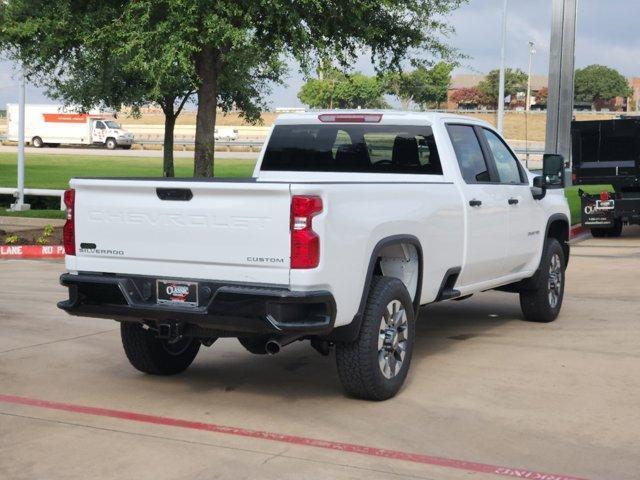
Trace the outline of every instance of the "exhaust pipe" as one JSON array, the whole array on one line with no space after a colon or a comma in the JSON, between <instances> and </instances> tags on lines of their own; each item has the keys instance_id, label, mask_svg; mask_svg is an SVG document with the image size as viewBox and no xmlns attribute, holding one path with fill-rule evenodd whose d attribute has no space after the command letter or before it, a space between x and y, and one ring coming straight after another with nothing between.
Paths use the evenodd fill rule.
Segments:
<instances>
[{"instance_id":1,"label":"exhaust pipe","mask_svg":"<svg viewBox=\"0 0 640 480\"><path fill-rule=\"evenodd\" d=\"M268 340L265 345L265 350L267 354L272 355L278 354L284 346L288 345L293 342L303 337L297 335L296 336L284 337L273 337Z\"/></svg>"}]
</instances>

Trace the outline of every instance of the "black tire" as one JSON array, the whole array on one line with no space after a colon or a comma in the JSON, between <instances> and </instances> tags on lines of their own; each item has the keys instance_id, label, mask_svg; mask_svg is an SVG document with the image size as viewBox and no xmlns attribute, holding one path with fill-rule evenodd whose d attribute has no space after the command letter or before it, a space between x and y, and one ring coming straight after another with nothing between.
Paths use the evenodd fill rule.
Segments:
<instances>
[{"instance_id":1,"label":"black tire","mask_svg":"<svg viewBox=\"0 0 640 480\"><path fill-rule=\"evenodd\" d=\"M263 355L267 354L265 347L268 338L263 336L257 336L253 337L239 337L238 340L243 347L252 354Z\"/></svg>"},{"instance_id":2,"label":"black tire","mask_svg":"<svg viewBox=\"0 0 640 480\"><path fill-rule=\"evenodd\" d=\"M37 137L33 137L31 143L34 148L42 148L44 147L44 143L42 139L40 137L36 136Z\"/></svg>"},{"instance_id":3,"label":"black tire","mask_svg":"<svg viewBox=\"0 0 640 480\"><path fill-rule=\"evenodd\" d=\"M381 401L393 397L401 388L406 378L410 365L415 333L414 311L411 298L403 283L396 278L375 276L370 288L358 338L352 342L340 342L336 344L336 359L339 377L344 388L349 395L361 399ZM386 337L381 324L389 314L387 308L394 302L399 302L405 313L402 320L403 324L404 340L401 335L395 335L401 330L396 328L396 334L390 333ZM388 357L393 364L395 375L383 374L383 365ZM400 366L396 366L401 344L404 352ZM387 325L388 329L393 331L393 327Z\"/></svg>"},{"instance_id":4,"label":"black tire","mask_svg":"<svg viewBox=\"0 0 640 480\"><path fill-rule=\"evenodd\" d=\"M165 340L158 339L152 330L144 329L141 323L121 322L121 338L125 353L131 365L141 372L154 375L173 375L182 372L188 368L196 357L201 344L197 339L184 338L173 344Z\"/></svg>"},{"instance_id":5,"label":"black tire","mask_svg":"<svg viewBox=\"0 0 640 480\"><path fill-rule=\"evenodd\" d=\"M623 224L622 219L616 219L614 223L614 226L607 230L607 236L610 237L620 237L622 233L623 228Z\"/></svg>"},{"instance_id":6,"label":"black tire","mask_svg":"<svg viewBox=\"0 0 640 480\"><path fill-rule=\"evenodd\" d=\"M117 145L117 144L116 140L112 138L108 138L105 143L105 145L108 150L112 150L116 149Z\"/></svg>"},{"instance_id":7,"label":"black tire","mask_svg":"<svg viewBox=\"0 0 640 480\"><path fill-rule=\"evenodd\" d=\"M620 237L622 233L623 227L623 223L621 219L615 219L613 227L605 228L592 228L591 233L594 238L615 237Z\"/></svg>"},{"instance_id":8,"label":"black tire","mask_svg":"<svg viewBox=\"0 0 640 480\"><path fill-rule=\"evenodd\" d=\"M564 293L566 261L563 249L556 238L548 238L543 252L538 275L533 279L534 284L532 289L520 291L520 305L526 321L546 323L554 321L558 316L561 309Z\"/></svg>"}]
</instances>

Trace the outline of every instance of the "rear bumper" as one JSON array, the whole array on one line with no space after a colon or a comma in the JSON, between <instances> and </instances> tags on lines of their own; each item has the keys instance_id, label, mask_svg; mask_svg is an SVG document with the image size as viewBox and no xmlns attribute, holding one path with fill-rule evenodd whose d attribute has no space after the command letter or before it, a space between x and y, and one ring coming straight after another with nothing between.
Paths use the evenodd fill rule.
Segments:
<instances>
[{"instance_id":1,"label":"rear bumper","mask_svg":"<svg viewBox=\"0 0 640 480\"><path fill-rule=\"evenodd\" d=\"M333 329L336 313L335 301L331 293L324 291L296 292L284 288L220 283L211 281L189 280L198 282L199 304L193 307L188 306L156 304L156 277L132 276L92 273L75 274L63 274L60 278L61 284L69 288L69 299L59 302L58 307L73 315L112 319L120 321L152 321L158 324L180 322L193 331L205 329L202 335L219 336L239 336L248 334L299 335L326 335Z\"/></svg>"}]
</instances>

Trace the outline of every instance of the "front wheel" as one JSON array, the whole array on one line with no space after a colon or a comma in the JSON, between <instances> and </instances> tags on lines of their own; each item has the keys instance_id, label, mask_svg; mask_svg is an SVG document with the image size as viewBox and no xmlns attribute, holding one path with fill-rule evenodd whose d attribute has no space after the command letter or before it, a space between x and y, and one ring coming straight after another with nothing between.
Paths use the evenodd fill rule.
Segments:
<instances>
[{"instance_id":1,"label":"front wheel","mask_svg":"<svg viewBox=\"0 0 640 480\"><path fill-rule=\"evenodd\" d=\"M538 274L532 289L520 291L520 303L525 319L529 321L546 323L554 321L559 314L563 302L566 261L563 249L559 242L554 238L548 238L543 252Z\"/></svg>"},{"instance_id":2,"label":"front wheel","mask_svg":"<svg viewBox=\"0 0 640 480\"><path fill-rule=\"evenodd\" d=\"M141 323L121 322L121 338L125 353L131 365L141 372L154 375L173 375L182 372L188 368L196 357L200 347L200 340L184 337L174 341L159 339L151 329L145 329Z\"/></svg>"},{"instance_id":3,"label":"front wheel","mask_svg":"<svg viewBox=\"0 0 640 480\"><path fill-rule=\"evenodd\" d=\"M105 143L106 148L109 150L113 150L117 147L117 143L114 138L109 138Z\"/></svg>"},{"instance_id":4,"label":"front wheel","mask_svg":"<svg viewBox=\"0 0 640 480\"><path fill-rule=\"evenodd\" d=\"M372 281L359 334L356 341L336 343L336 360L340 379L347 393L354 397L370 400L385 400L391 398L399 391L405 380L409 369L413 348L415 332L414 312L411 298L403 283L396 278L376 276Z\"/></svg>"}]
</instances>

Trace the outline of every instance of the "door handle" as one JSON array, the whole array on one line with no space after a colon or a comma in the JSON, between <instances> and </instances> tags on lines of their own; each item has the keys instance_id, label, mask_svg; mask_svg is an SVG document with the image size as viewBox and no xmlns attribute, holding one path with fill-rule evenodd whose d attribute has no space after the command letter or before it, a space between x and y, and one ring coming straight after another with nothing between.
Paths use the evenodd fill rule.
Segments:
<instances>
[{"instance_id":1,"label":"door handle","mask_svg":"<svg viewBox=\"0 0 640 480\"><path fill-rule=\"evenodd\" d=\"M516 198L512 198L508 199L508 204L511 205L515 205L519 203L519 200Z\"/></svg>"},{"instance_id":2,"label":"door handle","mask_svg":"<svg viewBox=\"0 0 640 480\"><path fill-rule=\"evenodd\" d=\"M482 205L482 201L475 199L473 199L469 201L469 205L473 207L478 207Z\"/></svg>"}]
</instances>

